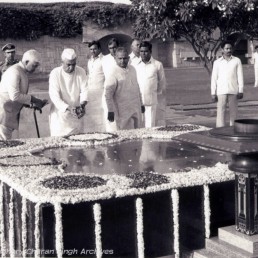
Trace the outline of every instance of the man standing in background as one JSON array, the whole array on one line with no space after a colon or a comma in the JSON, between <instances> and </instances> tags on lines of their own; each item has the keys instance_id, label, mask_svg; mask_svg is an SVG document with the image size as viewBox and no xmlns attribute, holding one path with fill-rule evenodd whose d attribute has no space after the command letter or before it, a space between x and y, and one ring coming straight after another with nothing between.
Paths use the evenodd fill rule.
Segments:
<instances>
[{"instance_id":1,"label":"man standing in background","mask_svg":"<svg viewBox=\"0 0 258 258\"><path fill-rule=\"evenodd\" d=\"M226 120L225 122L227 102L229 106L230 120L230 127L234 124L235 119L237 118L238 106L238 99L243 99L243 89L244 85L243 78L243 72L242 65L240 59L232 55L232 44L230 41L226 41L221 44L222 52L222 56L214 62L211 79L211 91L212 101L217 103L217 110L216 127L222 127L226 125Z\"/></svg>"},{"instance_id":2,"label":"man standing in background","mask_svg":"<svg viewBox=\"0 0 258 258\"><path fill-rule=\"evenodd\" d=\"M1 62L0 65L0 81L2 76L2 75L8 68L14 64L18 63L20 61L16 59L15 58L15 45L8 43L2 47L2 51L4 52L5 57L5 61Z\"/></svg>"},{"instance_id":3,"label":"man standing in background","mask_svg":"<svg viewBox=\"0 0 258 258\"><path fill-rule=\"evenodd\" d=\"M50 123L50 132L51 136L64 136L74 134L78 134L83 132L83 119L81 119L85 114L85 107L87 103L87 78L86 73L84 69L76 65L77 56L74 49L67 48L63 50L61 57L62 61L62 65L53 69L50 74L49 81L49 95L52 102L51 104L49 117Z\"/></svg>"},{"instance_id":4,"label":"man standing in background","mask_svg":"<svg viewBox=\"0 0 258 258\"><path fill-rule=\"evenodd\" d=\"M254 70L255 80L254 87L258 87L258 45L256 45L254 49L255 49L255 52L253 54Z\"/></svg>"},{"instance_id":5,"label":"man standing in background","mask_svg":"<svg viewBox=\"0 0 258 258\"><path fill-rule=\"evenodd\" d=\"M140 40L136 38L134 38L131 43L131 49L132 51L129 56L130 57L129 64L134 66L138 64L141 60L140 55Z\"/></svg>"},{"instance_id":6,"label":"man standing in background","mask_svg":"<svg viewBox=\"0 0 258 258\"><path fill-rule=\"evenodd\" d=\"M106 79L109 75L110 73L116 65L115 54L117 49L119 45L119 41L115 38L111 38L108 42L108 48L110 53L109 54L104 56L102 62L102 66L105 78ZM113 132L117 130L116 121L110 123L109 119L108 121L107 119L105 125L107 133L108 132ZM107 109L107 105L106 100L104 94L103 97L103 103L104 115L106 118L108 110Z\"/></svg>"},{"instance_id":7,"label":"man standing in background","mask_svg":"<svg viewBox=\"0 0 258 258\"><path fill-rule=\"evenodd\" d=\"M102 63L103 56L101 52L101 44L97 41L91 41L88 45L91 55L91 57L88 62L88 95L87 114L86 118L87 130L94 132L102 131L106 131L105 125L106 123L104 115L103 105L104 83L105 77L103 72Z\"/></svg>"},{"instance_id":8,"label":"man standing in background","mask_svg":"<svg viewBox=\"0 0 258 258\"><path fill-rule=\"evenodd\" d=\"M157 95L162 93L162 91L166 89L166 82L164 70L162 63L156 60L152 56L152 44L147 41L143 41L140 45L140 52L141 60L139 64L135 66L137 74L137 79L139 84L142 97L143 104L145 107L144 119L144 123L146 128L151 127L156 127L156 115L158 99Z\"/></svg>"},{"instance_id":9,"label":"man standing in background","mask_svg":"<svg viewBox=\"0 0 258 258\"><path fill-rule=\"evenodd\" d=\"M105 55L102 60L103 71L105 76L106 77L112 68L116 63L115 58L116 49L118 48L119 44L118 40L115 38L111 38L108 42L108 46L109 54Z\"/></svg>"}]
</instances>

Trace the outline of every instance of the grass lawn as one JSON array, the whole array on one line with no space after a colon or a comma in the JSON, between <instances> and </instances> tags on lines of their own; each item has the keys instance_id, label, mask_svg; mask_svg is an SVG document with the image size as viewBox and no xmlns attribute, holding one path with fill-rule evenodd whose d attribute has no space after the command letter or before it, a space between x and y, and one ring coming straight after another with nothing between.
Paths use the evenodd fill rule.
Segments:
<instances>
[{"instance_id":1,"label":"grass lawn","mask_svg":"<svg viewBox=\"0 0 258 258\"><path fill-rule=\"evenodd\" d=\"M166 70L167 86L167 104L180 104L184 105L191 104L200 104L211 103L210 88L210 79L207 72L203 69L199 68L191 68L189 69L174 69ZM242 101L258 100L258 88L253 88L254 82L254 75L253 66L249 65L243 66L244 74L244 82L245 86L244 91L244 97Z\"/></svg>"}]
</instances>

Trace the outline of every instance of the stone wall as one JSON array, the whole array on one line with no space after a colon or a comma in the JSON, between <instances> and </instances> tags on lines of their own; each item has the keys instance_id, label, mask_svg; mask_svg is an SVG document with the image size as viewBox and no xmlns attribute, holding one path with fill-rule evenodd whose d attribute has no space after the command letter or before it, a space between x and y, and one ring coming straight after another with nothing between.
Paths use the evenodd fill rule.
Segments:
<instances>
[{"instance_id":1,"label":"stone wall","mask_svg":"<svg viewBox=\"0 0 258 258\"><path fill-rule=\"evenodd\" d=\"M196 53L194 51L189 43L185 41L177 41L173 42L173 54L172 52L173 67L177 68L182 67L199 67L201 66L200 59Z\"/></svg>"},{"instance_id":2,"label":"stone wall","mask_svg":"<svg viewBox=\"0 0 258 258\"><path fill-rule=\"evenodd\" d=\"M74 48L78 56L77 60L77 64L85 69L87 66L87 62L89 53L88 48L86 44L82 43L82 35L75 38L59 38L44 36L39 39L34 41L18 40L13 40L9 39L5 40L0 40L0 46L2 46L9 42L15 44L16 48L16 56L20 59L25 51L31 49L35 49L40 52L42 57L42 61L40 66L38 72L48 73L54 68L61 64L61 54L64 48ZM4 60L4 56L2 53L0 60Z\"/></svg>"}]
</instances>

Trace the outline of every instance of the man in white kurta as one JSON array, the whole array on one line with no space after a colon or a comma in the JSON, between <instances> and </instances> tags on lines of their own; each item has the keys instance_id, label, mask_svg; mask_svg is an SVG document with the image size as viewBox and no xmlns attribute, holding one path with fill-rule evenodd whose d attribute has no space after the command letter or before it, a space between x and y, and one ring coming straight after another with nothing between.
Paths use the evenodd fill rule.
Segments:
<instances>
[{"instance_id":1,"label":"man in white kurta","mask_svg":"<svg viewBox=\"0 0 258 258\"><path fill-rule=\"evenodd\" d=\"M111 71L114 65L115 66L116 64L115 57L116 49L118 48L118 44L119 44L117 39L115 38L111 38L108 42L108 46L109 54L103 56L102 63L103 70L105 77L107 77Z\"/></svg>"},{"instance_id":2,"label":"man in white kurta","mask_svg":"<svg viewBox=\"0 0 258 258\"><path fill-rule=\"evenodd\" d=\"M211 79L211 89L212 101L215 102L217 101L217 110L216 127L222 127L226 125L226 116L227 102L229 106L230 120L230 125L232 126L237 118L238 106L238 99L243 99L243 90L244 86L242 65L240 59L232 55L232 43L227 41L222 43L221 48L222 46L223 56L218 59L214 62Z\"/></svg>"},{"instance_id":3,"label":"man in white kurta","mask_svg":"<svg viewBox=\"0 0 258 258\"><path fill-rule=\"evenodd\" d=\"M143 105L145 106L144 123L146 128L156 126L156 113L157 109L158 99L157 95L162 93L162 92L166 87L166 82L165 75L162 63L156 60L151 56L152 52L152 44L146 41L145 41L140 44L140 52L141 60L139 64L135 66L137 73L137 77L141 92L142 96Z\"/></svg>"},{"instance_id":4,"label":"man in white kurta","mask_svg":"<svg viewBox=\"0 0 258 258\"><path fill-rule=\"evenodd\" d=\"M51 136L64 136L74 134L80 134L83 130L83 121L82 117L85 113L85 106L87 103L87 78L86 73L84 69L76 65L76 55L74 49L65 49L62 54L62 66L53 69L50 74L49 83L49 93L51 101L52 101L50 111L50 130Z\"/></svg>"},{"instance_id":5,"label":"man in white kurta","mask_svg":"<svg viewBox=\"0 0 258 258\"><path fill-rule=\"evenodd\" d=\"M258 46L255 46L255 53L254 51L253 56L254 68L255 80L254 87L258 87Z\"/></svg>"},{"instance_id":6,"label":"man in white kurta","mask_svg":"<svg viewBox=\"0 0 258 258\"><path fill-rule=\"evenodd\" d=\"M85 121L87 124L87 131L95 132L102 131L106 131L106 117L104 117L103 101L104 87L104 82L105 78L102 66L102 62L103 56L101 52L101 47L99 41L94 41L89 44L89 49L91 53L91 57L88 62L88 95L87 114L85 117Z\"/></svg>"},{"instance_id":7,"label":"man in white kurta","mask_svg":"<svg viewBox=\"0 0 258 258\"><path fill-rule=\"evenodd\" d=\"M118 40L115 38L111 38L108 42L108 49L110 53L104 56L102 60L102 66L105 78L106 79L110 74L113 69L116 65L115 54L119 44ZM112 122L112 123L109 121L107 119L105 125L107 133L108 132L113 132L117 130L117 128L116 121ZM104 115L107 116L107 111L108 113L105 97L103 94L103 101Z\"/></svg>"},{"instance_id":8,"label":"man in white kurta","mask_svg":"<svg viewBox=\"0 0 258 258\"><path fill-rule=\"evenodd\" d=\"M111 122L116 121L118 129L131 129L140 128L142 124L141 113L145 111L143 104L142 106L141 96L136 74L135 68L129 65L128 64L129 58L128 53L126 49L121 47L116 50L116 60L117 64L106 79L105 82L105 95L107 104L108 112L108 120Z\"/></svg>"},{"instance_id":9,"label":"man in white kurta","mask_svg":"<svg viewBox=\"0 0 258 258\"><path fill-rule=\"evenodd\" d=\"M136 38L135 38L132 40L131 47L132 52L129 54L130 60L129 59L129 64L135 67L135 66L139 64L141 60L140 55L140 47L139 49L140 44L140 40Z\"/></svg>"}]
</instances>

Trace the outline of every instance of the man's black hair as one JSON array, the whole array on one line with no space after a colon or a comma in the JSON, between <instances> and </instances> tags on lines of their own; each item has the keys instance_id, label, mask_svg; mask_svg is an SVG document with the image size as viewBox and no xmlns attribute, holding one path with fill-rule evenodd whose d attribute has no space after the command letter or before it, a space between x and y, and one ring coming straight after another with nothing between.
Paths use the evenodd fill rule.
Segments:
<instances>
[{"instance_id":1,"label":"man's black hair","mask_svg":"<svg viewBox=\"0 0 258 258\"><path fill-rule=\"evenodd\" d=\"M145 41L141 42L139 47L141 48L142 47L147 47L151 52L152 50L152 44L148 41Z\"/></svg>"},{"instance_id":2,"label":"man's black hair","mask_svg":"<svg viewBox=\"0 0 258 258\"><path fill-rule=\"evenodd\" d=\"M93 41L89 43L88 44L89 49L91 46L96 45L100 50L101 46L99 41Z\"/></svg>"}]
</instances>

